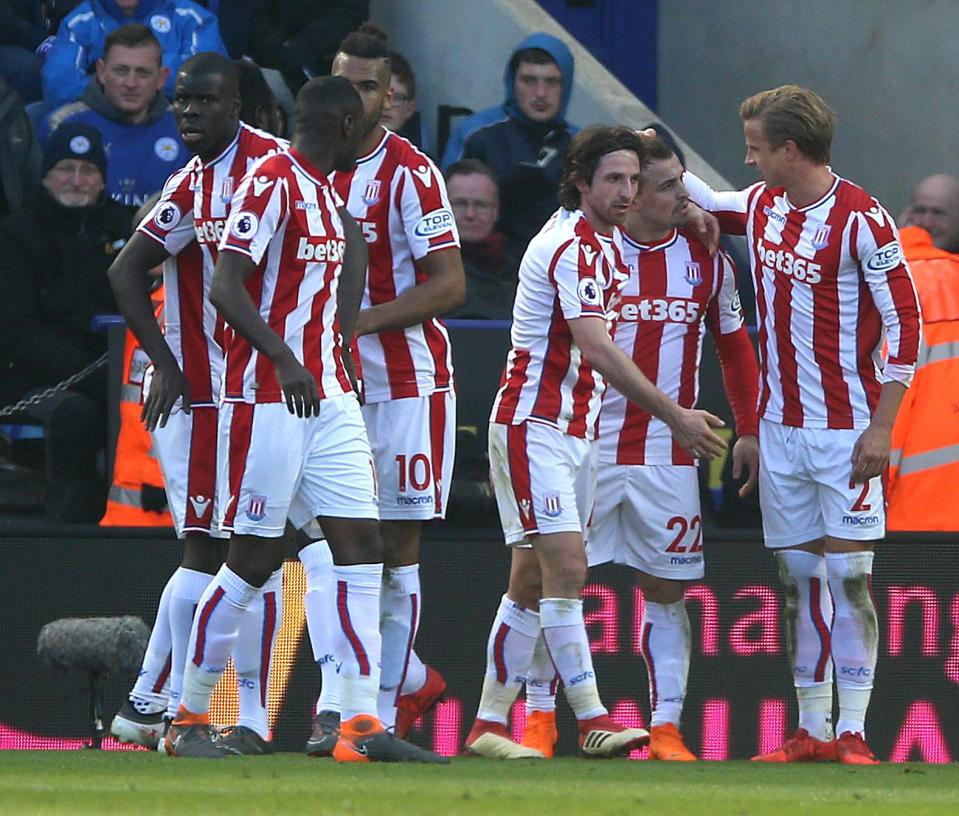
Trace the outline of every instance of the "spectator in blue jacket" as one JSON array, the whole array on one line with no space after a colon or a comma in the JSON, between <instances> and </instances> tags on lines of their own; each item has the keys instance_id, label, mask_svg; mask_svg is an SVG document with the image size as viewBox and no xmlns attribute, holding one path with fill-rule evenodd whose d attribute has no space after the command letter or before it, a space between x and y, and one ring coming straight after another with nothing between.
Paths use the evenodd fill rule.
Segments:
<instances>
[{"instance_id":1,"label":"spectator in blue jacket","mask_svg":"<svg viewBox=\"0 0 959 816\"><path fill-rule=\"evenodd\" d=\"M181 141L171 107L162 91L169 71L161 63L160 42L150 29L140 23L129 23L113 31L106 39L103 57L97 61L96 74L89 82L80 100L61 106L45 117L39 129L40 144L45 145L56 128L67 122L90 124L100 132L110 159L106 188L108 195L120 203L133 208L140 206L154 193L161 190L167 177L186 163L190 155Z\"/></svg>"},{"instance_id":2,"label":"spectator in blue jacket","mask_svg":"<svg viewBox=\"0 0 959 816\"><path fill-rule=\"evenodd\" d=\"M526 37L512 53L504 74L504 100L502 104L476 113L460 123L445 150L442 163L444 169L460 159L479 159L492 170L499 183L501 205L499 226L505 235L511 252L521 257L527 244L558 206L556 193L566 150L576 130L565 118L573 82L574 60L567 46L551 35L538 33Z\"/></svg>"},{"instance_id":3,"label":"spectator in blue jacket","mask_svg":"<svg viewBox=\"0 0 959 816\"><path fill-rule=\"evenodd\" d=\"M202 50L227 54L221 38L216 17L204 8L189 0L84 0L63 19L43 67L42 76L45 103L51 108L80 97L98 60L103 57L106 38L114 30L127 23L138 22L150 28L160 43L163 63L168 72L164 90L167 97L172 99L174 79L181 63Z\"/></svg>"}]
</instances>

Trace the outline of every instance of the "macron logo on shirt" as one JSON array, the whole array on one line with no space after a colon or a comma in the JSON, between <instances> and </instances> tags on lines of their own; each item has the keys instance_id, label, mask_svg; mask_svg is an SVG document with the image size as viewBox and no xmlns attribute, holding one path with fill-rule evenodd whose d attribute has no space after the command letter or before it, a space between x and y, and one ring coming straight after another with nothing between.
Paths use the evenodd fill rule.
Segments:
<instances>
[{"instance_id":1,"label":"macron logo on shirt","mask_svg":"<svg viewBox=\"0 0 959 816\"><path fill-rule=\"evenodd\" d=\"M342 262L345 248L345 241L337 238L322 240L313 244L306 236L300 238L297 246L296 259L301 260L320 262Z\"/></svg>"}]
</instances>

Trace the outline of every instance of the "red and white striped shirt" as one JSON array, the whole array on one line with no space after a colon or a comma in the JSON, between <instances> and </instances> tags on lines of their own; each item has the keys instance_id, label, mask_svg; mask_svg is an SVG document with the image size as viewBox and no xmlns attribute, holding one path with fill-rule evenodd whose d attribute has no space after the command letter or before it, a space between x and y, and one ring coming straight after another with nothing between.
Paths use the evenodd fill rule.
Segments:
<instances>
[{"instance_id":1,"label":"red and white striped shirt","mask_svg":"<svg viewBox=\"0 0 959 816\"><path fill-rule=\"evenodd\" d=\"M236 136L221 154L205 164L197 155L167 180L158 203L137 229L162 244L171 257L164 262L163 274L166 296L164 337L188 380L192 405L215 405L220 393L223 364L223 323L207 298L217 251L235 187L254 162L288 146L284 140L241 123Z\"/></svg>"},{"instance_id":2,"label":"red and white striped shirt","mask_svg":"<svg viewBox=\"0 0 959 816\"><path fill-rule=\"evenodd\" d=\"M672 230L666 238L654 244L640 244L623 235L623 256L631 274L621 291L622 296L615 319L613 339L661 391L686 409L694 407L698 398L700 360L706 327L715 335L741 331L744 322L736 283L735 267L722 251L712 258L700 241L685 231ZM599 461L624 465L694 465L694 459L673 440L670 428L608 385L602 401L599 423Z\"/></svg>"},{"instance_id":3,"label":"red and white striped shirt","mask_svg":"<svg viewBox=\"0 0 959 816\"><path fill-rule=\"evenodd\" d=\"M245 286L264 321L286 342L302 365L314 376L321 400L352 390L343 365L342 344L336 310L338 281L346 244L343 224L336 210L341 204L326 177L318 171L293 147L256 163L240 183L232 201L230 213L218 250L244 253L257 264L257 270L248 277ZM238 334L231 331L226 350L225 399L229 401L278 402L284 399L272 362Z\"/></svg>"},{"instance_id":4,"label":"red and white striped shirt","mask_svg":"<svg viewBox=\"0 0 959 816\"><path fill-rule=\"evenodd\" d=\"M573 340L567 321L589 315L611 320L620 287L629 275L622 258L622 235L617 228L610 237L596 233L582 212L560 208L530 243L521 262L511 330L511 344L503 379L492 409L490 422L517 425L525 421L542 422L573 436L591 439L595 437L595 427L605 383L601 375L592 369Z\"/></svg>"},{"instance_id":5,"label":"red and white striped shirt","mask_svg":"<svg viewBox=\"0 0 959 816\"><path fill-rule=\"evenodd\" d=\"M761 382L759 417L797 427L844 429L868 427L884 381L896 380L908 386L914 371L920 337L919 308L914 286L902 252L895 223L878 201L859 187L837 176L825 196L807 207L794 208L783 188L769 188L761 182L742 191L718 193L688 171L683 178L694 202L718 215L726 231L747 235L757 304ZM883 369L880 353L884 332L890 358Z\"/></svg>"},{"instance_id":6,"label":"red and white striped shirt","mask_svg":"<svg viewBox=\"0 0 959 816\"><path fill-rule=\"evenodd\" d=\"M385 130L381 142L366 156L358 159L352 172L335 172L330 175L333 186L362 229L369 248L369 272L361 309L393 300L426 279L416 262L432 252L459 247L459 239L443 178L431 160L407 140ZM451 387L452 363L448 332L439 320L434 317L423 324L361 337L358 346L364 398L367 403L422 396Z\"/></svg>"}]
</instances>

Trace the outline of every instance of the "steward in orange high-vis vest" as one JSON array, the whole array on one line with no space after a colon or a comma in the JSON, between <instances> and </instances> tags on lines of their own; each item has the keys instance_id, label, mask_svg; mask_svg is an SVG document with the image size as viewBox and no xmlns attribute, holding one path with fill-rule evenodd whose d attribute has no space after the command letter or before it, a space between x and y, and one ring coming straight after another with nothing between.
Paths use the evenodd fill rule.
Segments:
<instances>
[{"instance_id":1,"label":"steward in orange high-vis vest","mask_svg":"<svg viewBox=\"0 0 959 816\"><path fill-rule=\"evenodd\" d=\"M119 407L120 422L115 457L113 480L107 499L106 511L100 526L174 526L167 505L160 466L153 454L151 436L145 429L141 420L141 389L145 371L149 361L131 332L127 330L125 343ZM158 322L162 322L164 292L161 285L151 296Z\"/></svg>"},{"instance_id":2,"label":"steward in orange high-vis vest","mask_svg":"<svg viewBox=\"0 0 959 816\"><path fill-rule=\"evenodd\" d=\"M902 402L893 431L887 494L887 526L889 530L959 531L959 515L956 498L959 487L959 255L936 248L928 232L921 228L909 226L901 230L902 245L915 282L923 320L923 336L915 377Z\"/></svg>"}]
</instances>

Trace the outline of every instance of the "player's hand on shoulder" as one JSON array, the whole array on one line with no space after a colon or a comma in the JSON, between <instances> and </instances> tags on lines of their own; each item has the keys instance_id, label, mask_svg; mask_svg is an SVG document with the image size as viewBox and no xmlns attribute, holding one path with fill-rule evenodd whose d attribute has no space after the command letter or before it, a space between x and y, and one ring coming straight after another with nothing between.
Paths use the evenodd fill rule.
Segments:
<instances>
[{"instance_id":1,"label":"player's hand on shoulder","mask_svg":"<svg viewBox=\"0 0 959 816\"><path fill-rule=\"evenodd\" d=\"M724 427L725 423L721 419L706 411L697 409L688 409L677 406L668 422L675 441L696 458L711 459L721 455L727 448L725 441L715 434L712 429Z\"/></svg>"},{"instance_id":2,"label":"player's hand on shoulder","mask_svg":"<svg viewBox=\"0 0 959 816\"><path fill-rule=\"evenodd\" d=\"M319 399L317 385L314 377L309 370L300 363L291 351L273 362L279 384L284 395L289 412L301 418L319 415Z\"/></svg>"},{"instance_id":3,"label":"player's hand on shoulder","mask_svg":"<svg viewBox=\"0 0 959 816\"><path fill-rule=\"evenodd\" d=\"M181 401L181 408L186 413L190 413L190 397L188 381L178 365L167 365L155 366L147 393L141 411L141 419L147 431L152 432L158 427L164 428L178 399Z\"/></svg>"},{"instance_id":4,"label":"player's hand on shoulder","mask_svg":"<svg viewBox=\"0 0 959 816\"><path fill-rule=\"evenodd\" d=\"M732 477L738 481L742 476L745 468L746 481L739 489L738 494L740 498L744 497L754 490L758 480L759 468L759 444L756 435L746 435L738 438L733 447L732 454Z\"/></svg>"},{"instance_id":5,"label":"player's hand on shoulder","mask_svg":"<svg viewBox=\"0 0 959 816\"><path fill-rule=\"evenodd\" d=\"M712 257L718 251L721 232L718 219L712 213L706 212L690 200L688 209L689 215L686 225L704 245Z\"/></svg>"},{"instance_id":6,"label":"player's hand on shoulder","mask_svg":"<svg viewBox=\"0 0 959 816\"><path fill-rule=\"evenodd\" d=\"M891 430L884 426L873 423L862 433L855 443L851 458L852 469L851 480L852 484L863 484L870 479L882 474L888 465L891 446Z\"/></svg>"}]
</instances>

